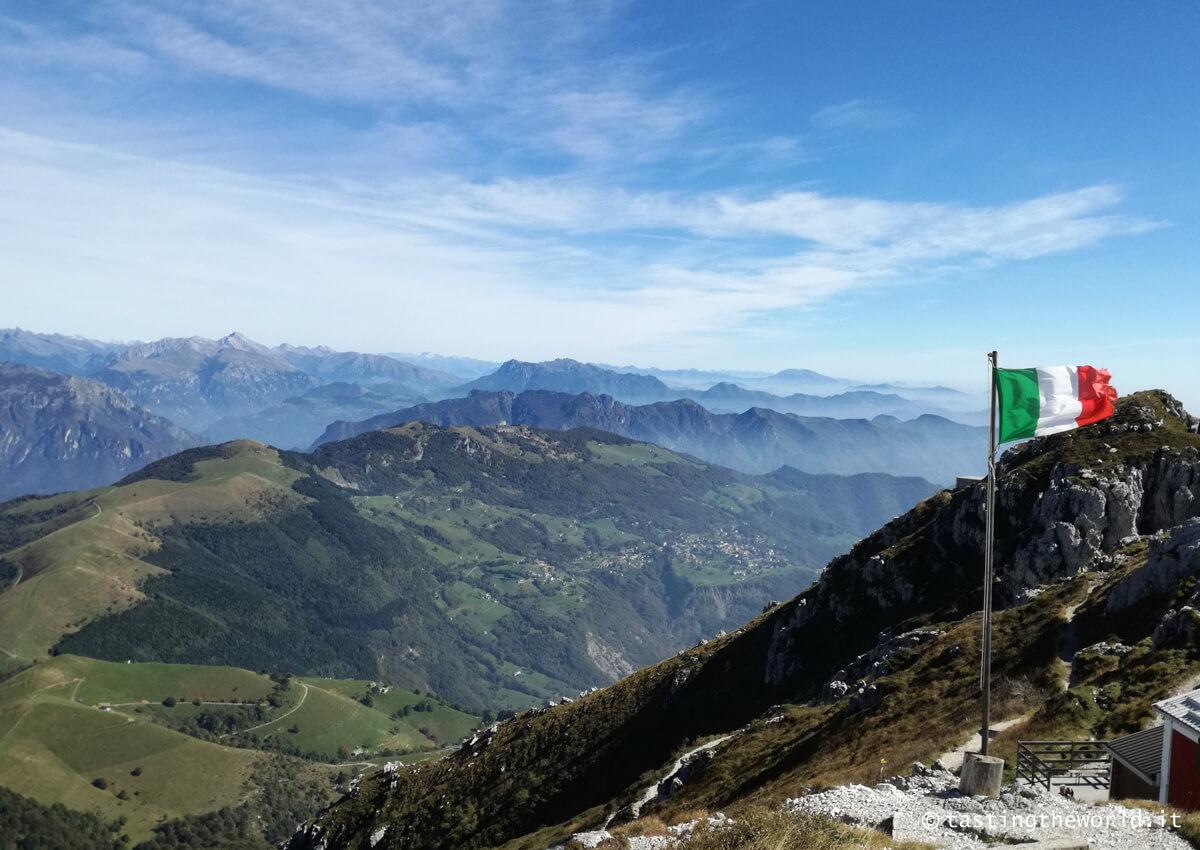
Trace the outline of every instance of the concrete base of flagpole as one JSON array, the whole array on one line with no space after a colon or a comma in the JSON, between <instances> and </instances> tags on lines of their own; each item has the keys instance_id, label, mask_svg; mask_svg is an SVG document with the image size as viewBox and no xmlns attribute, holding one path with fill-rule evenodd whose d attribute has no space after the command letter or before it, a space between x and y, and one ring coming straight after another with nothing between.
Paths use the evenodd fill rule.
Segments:
<instances>
[{"instance_id":1,"label":"concrete base of flagpole","mask_svg":"<svg viewBox=\"0 0 1200 850\"><path fill-rule=\"evenodd\" d=\"M964 759L960 774L959 790L963 795L995 798L999 796L1003 780L1004 760L997 757L981 755L977 753L966 753Z\"/></svg>"}]
</instances>

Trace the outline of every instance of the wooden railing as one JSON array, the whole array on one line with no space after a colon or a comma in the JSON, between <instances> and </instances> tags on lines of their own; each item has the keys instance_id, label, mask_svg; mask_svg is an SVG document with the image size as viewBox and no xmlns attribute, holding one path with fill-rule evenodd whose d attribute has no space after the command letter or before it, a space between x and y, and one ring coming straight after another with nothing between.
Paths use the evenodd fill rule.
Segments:
<instances>
[{"instance_id":1,"label":"wooden railing","mask_svg":"<svg viewBox=\"0 0 1200 850\"><path fill-rule=\"evenodd\" d=\"M1107 788L1109 784L1111 757L1103 741L1090 740L1086 741L1018 741L1016 777L1027 781L1031 784L1043 784L1049 791L1056 777L1066 777L1064 784L1081 784L1096 788Z\"/></svg>"}]
</instances>

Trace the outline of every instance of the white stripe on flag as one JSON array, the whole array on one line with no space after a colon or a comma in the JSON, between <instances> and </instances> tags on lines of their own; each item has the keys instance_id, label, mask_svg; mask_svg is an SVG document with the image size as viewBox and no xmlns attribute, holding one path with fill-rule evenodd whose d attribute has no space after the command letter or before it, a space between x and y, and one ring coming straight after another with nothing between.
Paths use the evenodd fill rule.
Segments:
<instances>
[{"instance_id":1,"label":"white stripe on flag","mask_svg":"<svg viewBox=\"0 0 1200 850\"><path fill-rule=\"evenodd\" d=\"M1043 436L1073 429L1077 427L1076 419L1082 415L1082 405L1079 399L1078 382L1078 370L1072 366L1037 367L1040 404L1039 415L1034 436Z\"/></svg>"}]
</instances>

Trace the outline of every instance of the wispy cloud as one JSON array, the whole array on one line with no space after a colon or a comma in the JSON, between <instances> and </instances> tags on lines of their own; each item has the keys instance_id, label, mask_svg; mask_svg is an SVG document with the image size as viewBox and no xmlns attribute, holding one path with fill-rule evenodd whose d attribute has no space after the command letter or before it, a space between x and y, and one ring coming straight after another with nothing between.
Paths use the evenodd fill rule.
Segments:
<instances>
[{"instance_id":1,"label":"wispy cloud","mask_svg":"<svg viewBox=\"0 0 1200 850\"><path fill-rule=\"evenodd\" d=\"M710 335L739 335L780 317L903 280L1048 256L1154 228L1157 223L1124 213L1121 187L1104 184L986 204L945 196L897 200L812 189L809 152L846 132L893 128L912 120L904 109L864 98L837 103L789 122L738 120L728 92L670 72L668 60L624 43L612 22L624 4L570 0L455 0L430 4L296 0L98 0L67 23L0 21L0 95L36 132L0 132L0 250L7 278L38 283L7 294L6 307L52 328L145 337L223 331L232 322L270 340L316 341L369 350L425 348L478 354L650 360L652 351L683 351Z\"/></svg>"},{"instance_id":2,"label":"wispy cloud","mask_svg":"<svg viewBox=\"0 0 1200 850\"><path fill-rule=\"evenodd\" d=\"M124 73L136 73L146 70L150 59L141 51L119 45L100 35L92 34L56 35L13 18L0 17L0 61L22 65L42 67L67 66L96 71L116 71Z\"/></svg>"},{"instance_id":3,"label":"wispy cloud","mask_svg":"<svg viewBox=\"0 0 1200 850\"><path fill-rule=\"evenodd\" d=\"M690 195L616 190L597 184L533 180L473 182L443 177L384 187L324 186L261 179L227 171L184 166L8 132L0 134L0 179L9 190L0 201L0 245L11 269L74 297L65 300L94 316L121 313L127 300L163 305L163 312L227 324L231 311L271 323L272 304L304 297L309 322L395 314L412 344L466 351L497 350L522 337L542 355L569 350L598 358L614 347L613 328L620 328L623 355L708 332L735 332L764 312L801 308L856 289L886 284L902 275L1039 257L1154 227L1154 223L1114 212L1122 200L1117 187L1099 186L985 207L943 203L907 203L787 191L757 198L721 193ZM668 241L631 239L642 231L675 235ZM372 327L374 346L387 348L379 327ZM289 313L286 323L295 335L297 319Z\"/></svg>"},{"instance_id":4,"label":"wispy cloud","mask_svg":"<svg viewBox=\"0 0 1200 850\"><path fill-rule=\"evenodd\" d=\"M316 0L232 0L218 4L148 0L102 0L91 9L92 30L83 31L12 22L0 28L0 55L26 66L68 64L118 72L135 79L188 76L252 84L322 102L375 110L394 126L444 127L469 122L476 137L543 154L548 150L583 160L648 159L707 115L709 107L701 93L653 84L650 57L598 49L595 43L612 13L611 3L552 0L459 0L430 4L355 2L330 4Z\"/></svg>"},{"instance_id":5,"label":"wispy cloud","mask_svg":"<svg viewBox=\"0 0 1200 850\"><path fill-rule=\"evenodd\" d=\"M812 123L818 128L824 130L880 130L901 126L908 123L911 117L909 113L903 109L867 99L855 99L823 107L812 116Z\"/></svg>"}]
</instances>

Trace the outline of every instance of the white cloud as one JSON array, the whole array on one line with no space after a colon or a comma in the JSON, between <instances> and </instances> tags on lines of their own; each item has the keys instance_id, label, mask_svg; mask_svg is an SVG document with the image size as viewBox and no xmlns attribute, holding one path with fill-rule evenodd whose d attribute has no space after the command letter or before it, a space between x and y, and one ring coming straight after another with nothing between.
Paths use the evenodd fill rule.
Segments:
<instances>
[{"instance_id":1,"label":"white cloud","mask_svg":"<svg viewBox=\"0 0 1200 850\"><path fill-rule=\"evenodd\" d=\"M879 130L902 126L910 121L910 114L902 109L866 99L856 99L829 105L817 111L812 117L813 124L820 129L833 131L844 130Z\"/></svg>"},{"instance_id":2,"label":"white cloud","mask_svg":"<svg viewBox=\"0 0 1200 850\"><path fill-rule=\"evenodd\" d=\"M218 331L232 323L265 340L322 340L345 347L390 350L403 330L404 347L543 357L563 352L608 360L686 343L702 334L738 332L764 313L805 308L845 293L944 268L1015 261L1094 244L1104 239L1153 227L1152 223L1114 213L1122 198L1115 187L1101 186L987 207L942 203L906 203L788 191L755 198L726 193L677 194L613 190L583 179L471 182L450 176L385 186L313 186L149 159L4 131L0 135L0 247L6 281L37 282L6 294L6 310L25 325L94 333L117 327L126 337ZM675 240L637 239L642 232L672 234Z\"/></svg>"},{"instance_id":3,"label":"white cloud","mask_svg":"<svg viewBox=\"0 0 1200 850\"><path fill-rule=\"evenodd\" d=\"M68 66L118 72L138 81L221 80L243 82L309 98L319 105L336 104L371 110L393 126L469 123L478 141L543 155L548 151L586 161L647 159L707 115L709 107L700 94L655 85L652 58L597 47L613 10L610 3L554 0L456 0L427 4L359 0L332 4L318 0L229 0L218 4L156 0L103 0L90 9L91 29L64 31L12 21L0 28L0 56L24 65Z\"/></svg>"},{"instance_id":4,"label":"white cloud","mask_svg":"<svg viewBox=\"0 0 1200 850\"><path fill-rule=\"evenodd\" d=\"M149 58L140 51L115 44L103 37L93 34L85 34L67 37L49 35L32 26L11 18L0 17L0 61L29 66L68 66L103 72L110 71L134 73L146 70Z\"/></svg>"}]
</instances>

